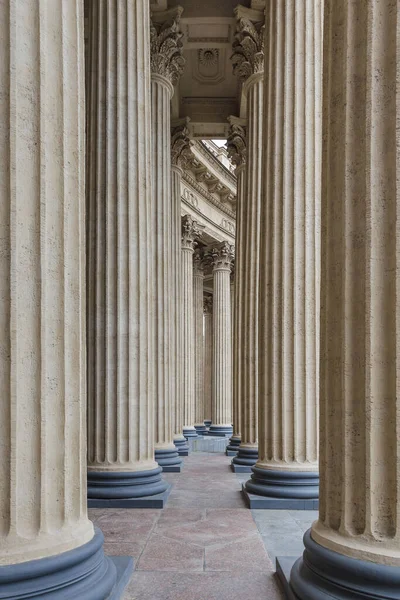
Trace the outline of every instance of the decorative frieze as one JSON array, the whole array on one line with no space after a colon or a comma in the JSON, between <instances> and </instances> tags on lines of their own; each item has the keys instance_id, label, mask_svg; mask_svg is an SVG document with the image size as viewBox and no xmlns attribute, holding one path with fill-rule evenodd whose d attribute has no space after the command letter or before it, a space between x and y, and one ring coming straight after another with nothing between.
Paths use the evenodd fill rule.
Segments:
<instances>
[{"instance_id":1,"label":"decorative frieze","mask_svg":"<svg viewBox=\"0 0 400 600\"><path fill-rule=\"evenodd\" d=\"M183 10L181 6L167 11L153 14L151 22L150 34L151 56L151 70L153 74L157 74L169 80L173 87L175 86L183 72L185 64L185 60L183 56L183 44L182 40L183 34L180 29L180 20Z\"/></svg>"},{"instance_id":2,"label":"decorative frieze","mask_svg":"<svg viewBox=\"0 0 400 600\"><path fill-rule=\"evenodd\" d=\"M254 74L263 73L264 69L264 33L265 29L263 12L246 8L242 6L238 6L235 10L235 15L237 19L237 23L235 37L233 45L233 54L231 58L233 65L234 74L244 81Z\"/></svg>"},{"instance_id":3,"label":"decorative frieze","mask_svg":"<svg viewBox=\"0 0 400 600\"><path fill-rule=\"evenodd\" d=\"M191 250L193 251L197 245L197 241L203 230L205 228L196 221L189 215L184 215L182 218L182 248Z\"/></svg>"}]
</instances>

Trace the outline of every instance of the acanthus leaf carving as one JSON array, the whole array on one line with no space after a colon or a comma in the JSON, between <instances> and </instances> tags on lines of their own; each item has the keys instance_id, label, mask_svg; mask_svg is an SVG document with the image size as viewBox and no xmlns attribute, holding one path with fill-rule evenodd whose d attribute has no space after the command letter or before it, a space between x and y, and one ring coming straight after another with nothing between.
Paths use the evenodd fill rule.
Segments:
<instances>
[{"instance_id":1,"label":"acanthus leaf carving","mask_svg":"<svg viewBox=\"0 0 400 600\"><path fill-rule=\"evenodd\" d=\"M233 44L233 54L231 58L233 65L233 72L243 81L247 79L254 74L264 72L264 40L265 26L263 21L252 22L249 18L239 17L237 23L235 37Z\"/></svg>"},{"instance_id":2,"label":"acanthus leaf carving","mask_svg":"<svg viewBox=\"0 0 400 600\"><path fill-rule=\"evenodd\" d=\"M236 122L237 120L231 117L228 120L230 124L227 141L228 156L233 164L238 168L246 162L247 151L246 142L246 130L244 126Z\"/></svg>"},{"instance_id":3,"label":"acanthus leaf carving","mask_svg":"<svg viewBox=\"0 0 400 600\"><path fill-rule=\"evenodd\" d=\"M185 121L172 129L171 138L171 160L172 164L183 168L187 168L191 161L193 156L191 148L190 132L188 126L189 119L186 119Z\"/></svg>"},{"instance_id":4,"label":"acanthus leaf carving","mask_svg":"<svg viewBox=\"0 0 400 600\"><path fill-rule=\"evenodd\" d=\"M177 83L184 70L185 62L183 55L183 44L182 40L183 34L180 30L180 19L182 10L179 6L173 13L169 13L165 21L159 21L160 17L165 13L156 13L151 20L150 42L151 48L151 67L152 73L158 74L168 79L174 87Z\"/></svg>"},{"instance_id":5,"label":"acanthus leaf carving","mask_svg":"<svg viewBox=\"0 0 400 600\"><path fill-rule=\"evenodd\" d=\"M181 224L182 240L182 248L194 250L203 231L204 227L196 221L189 215L183 215Z\"/></svg>"},{"instance_id":6,"label":"acanthus leaf carving","mask_svg":"<svg viewBox=\"0 0 400 600\"><path fill-rule=\"evenodd\" d=\"M233 267L235 255L235 250L234 245L228 242L224 241L219 244L212 247L206 252L206 255L209 259L214 269L225 269L229 270Z\"/></svg>"}]
</instances>

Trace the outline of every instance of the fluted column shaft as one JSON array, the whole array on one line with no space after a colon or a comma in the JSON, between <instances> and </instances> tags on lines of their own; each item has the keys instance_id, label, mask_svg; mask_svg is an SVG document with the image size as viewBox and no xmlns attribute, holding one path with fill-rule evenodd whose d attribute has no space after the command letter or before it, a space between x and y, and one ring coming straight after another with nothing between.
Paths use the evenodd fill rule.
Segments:
<instances>
[{"instance_id":1,"label":"fluted column shaft","mask_svg":"<svg viewBox=\"0 0 400 600\"><path fill-rule=\"evenodd\" d=\"M232 349L230 276L233 257L233 248L230 244L224 243L219 247L212 250L213 265L213 405L212 424L210 428L210 434L225 435L232 434Z\"/></svg>"},{"instance_id":2,"label":"fluted column shaft","mask_svg":"<svg viewBox=\"0 0 400 600\"><path fill-rule=\"evenodd\" d=\"M91 541L94 535L93 524L87 519L86 496L86 466L85 287L84 174L84 50L82 2L72 0L66 3L59 0L17 2L10 0L2 3L0 25L0 386L0 578L9 564L15 569L7 580L7 591L14 597L14 583L20 589L21 581L12 581L17 572L17 563L22 563L26 597L30 596L30 575L37 577L31 588L38 588L41 573L35 573L36 559L43 559L76 549Z\"/></svg>"},{"instance_id":3,"label":"fluted column shaft","mask_svg":"<svg viewBox=\"0 0 400 600\"><path fill-rule=\"evenodd\" d=\"M194 314L193 291L193 267L194 239L189 231L188 235L182 235L182 258L181 262L182 274L181 280L182 284L182 314L181 319L182 325L181 329L182 365L183 412L183 433L191 437L196 435L194 424L194 397L195 391L194 368ZM186 217L186 221L190 222L190 217Z\"/></svg>"},{"instance_id":4,"label":"fluted column shaft","mask_svg":"<svg viewBox=\"0 0 400 600\"><path fill-rule=\"evenodd\" d=\"M400 566L400 532L398 521L400 506L398 487L400 482L399 439L396 415L399 409L398 379L399 367L398 349L400 337L399 320L399 284L400 202L398 188L400 166L398 154L399 134L396 124L399 117L399 92L392 83L400 79L400 43L397 35L400 7L396 1L380 2L373 0L352 4L341 1L326 5L325 42L324 120L322 233L321 392L321 489L319 521L313 527L312 538L323 546L352 557ZM329 92L335 88L335 98Z\"/></svg>"},{"instance_id":5,"label":"fluted column shaft","mask_svg":"<svg viewBox=\"0 0 400 600\"><path fill-rule=\"evenodd\" d=\"M156 278L154 304L157 325L155 329L155 352L154 373L156 406L155 423L156 449L174 449L172 423L172 396L175 391L174 384L175 370L172 363L177 357L171 353L171 337L173 333L172 315L174 302L172 280L173 276L172 241L171 231L173 215L171 193L171 164L170 151L171 135L170 104L173 91L172 85L167 78L153 74L152 79L152 125L154 184L153 230L155 239L154 270Z\"/></svg>"},{"instance_id":6,"label":"fluted column shaft","mask_svg":"<svg viewBox=\"0 0 400 600\"><path fill-rule=\"evenodd\" d=\"M195 426L197 431L205 430L204 421L205 416L204 409L204 357L203 322L204 272L201 255L195 255L193 278L194 314L194 344L195 348L194 361L195 389Z\"/></svg>"},{"instance_id":7,"label":"fluted column shaft","mask_svg":"<svg viewBox=\"0 0 400 600\"><path fill-rule=\"evenodd\" d=\"M273 471L281 473L276 494L282 497L316 498L318 493L318 402L320 231L321 83L322 37L321 0L286 0L278 3L269 3L266 10L265 91L263 199L261 210L261 236L259 308L259 458L253 478L258 479L256 486L251 482L245 486L252 492L255 486L259 494L259 480L266 479L265 495L269 495L275 484ZM295 477L299 479L297 488L292 485Z\"/></svg>"},{"instance_id":8,"label":"fluted column shaft","mask_svg":"<svg viewBox=\"0 0 400 600\"><path fill-rule=\"evenodd\" d=\"M182 170L180 166L176 165L172 165L171 177L172 219L172 231L171 238L174 245L172 253L172 274L174 285L175 300L172 305L172 316L173 322L177 325L172 329L171 340L171 353L174 353L176 358L173 362L174 373L173 390L173 395L171 400L172 422L173 436L174 440L184 440L182 433L184 421L183 408L183 384L181 368L182 364L182 338L181 331L182 285L182 269L181 262L182 258L181 241L181 192Z\"/></svg>"},{"instance_id":9,"label":"fluted column shaft","mask_svg":"<svg viewBox=\"0 0 400 600\"><path fill-rule=\"evenodd\" d=\"M212 421L212 400L213 386L212 382L213 376L213 305L212 296L204 296L204 336L203 340L204 344L204 413L206 421Z\"/></svg>"},{"instance_id":10,"label":"fluted column shaft","mask_svg":"<svg viewBox=\"0 0 400 600\"><path fill-rule=\"evenodd\" d=\"M148 50L150 19L145 3L131 0L127 2L101 2L89 3L89 48L87 152L88 158L87 186L88 262L88 430L89 440L88 457L89 497L116 501L133 496L156 494L167 487L161 480L155 485L154 475L161 472L154 458L154 354L153 333L156 325L153 305L155 236L152 220L150 62ZM152 475L146 486L142 475L147 471ZM141 488L132 480L138 477L141 472Z\"/></svg>"}]
</instances>

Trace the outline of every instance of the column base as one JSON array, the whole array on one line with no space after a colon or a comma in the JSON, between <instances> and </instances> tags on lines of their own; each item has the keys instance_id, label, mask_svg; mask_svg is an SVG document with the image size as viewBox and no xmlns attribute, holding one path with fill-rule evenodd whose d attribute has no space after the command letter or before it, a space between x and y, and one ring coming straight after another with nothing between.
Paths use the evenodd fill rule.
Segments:
<instances>
[{"instance_id":1,"label":"column base","mask_svg":"<svg viewBox=\"0 0 400 600\"><path fill-rule=\"evenodd\" d=\"M174 442L175 445L179 456L188 456L189 454L189 446L185 437L182 439L175 439Z\"/></svg>"},{"instance_id":2,"label":"column base","mask_svg":"<svg viewBox=\"0 0 400 600\"><path fill-rule=\"evenodd\" d=\"M196 430L194 427L188 428L190 427L186 428L184 426L183 431L183 436L186 438L194 438L198 437Z\"/></svg>"},{"instance_id":3,"label":"column base","mask_svg":"<svg viewBox=\"0 0 400 600\"><path fill-rule=\"evenodd\" d=\"M252 472L252 467L257 463L258 459L258 447L253 447L239 446L238 452L231 462L231 467L234 472L241 473Z\"/></svg>"},{"instance_id":4,"label":"column base","mask_svg":"<svg viewBox=\"0 0 400 600\"><path fill-rule=\"evenodd\" d=\"M250 508L269 509L317 510L319 505L318 497L319 493L319 474L315 472L293 471L278 471L262 469L256 466L251 468L253 473L252 477L245 483L242 490L246 501Z\"/></svg>"},{"instance_id":5,"label":"column base","mask_svg":"<svg viewBox=\"0 0 400 600\"><path fill-rule=\"evenodd\" d=\"M304 534L305 551L302 558L296 559L277 559L277 574L283 585L287 598L292 600L398 600L400 596L400 568L347 557L324 547L314 541L311 536L311 529Z\"/></svg>"},{"instance_id":6,"label":"column base","mask_svg":"<svg viewBox=\"0 0 400 600\"><path fill-rule=\"evenodd\" d=\"M234 435L229 439L229 444L226 449L226 455L229 456L236 456L240 445L241 444L241 440L240 436L236 436Z\"/></svg>"},{"instance_id":7,"label":"column base","mask_svg":"<svg viewBox=\"0 0 400 600\"><path fill-rule=\"evenodd\" d=\"M64 600L68 598L81 598L87 600L100 600L111 599L116 600L122 597L123 591L129 581L133 568L133 559L129 557L105 557L103 550L104 538L102 532L96 528L94 538L79 548L51 557L25 562L14 565L0 566L0 597L9 600L20 600L30 598L41 598L55 600Z\"/></svg>"},{"instance_id":8,"label":"column base","mask_svg":"<svg viewBox=\"0 0 400 600\"><path fill-rule=\"evenodd\" d=\"M181 459L177 450L173 449L155 449L155 459L156 461L162 469L163 472L181 472L183 464L183 460Z\"/></svg>"},{"instance_id":9,"label":"column base","mask_svg":"<svg viewBox=\"0 0 400 600\"><path fill-rule=\"evenodd\" d=\"M170 492L170 485L161 478L162 468L157 466L157 468L145 471L131 472L102 472L88 471L88 508L94 508L108 507L119 508L163 508Z\"/></svg>"},{"instance_id":10,"label":"column base","mask_svg":"<svg viewBox=\"0 0 400 600\"><path fill-rule=\"evenodd\" d=\"M207 429L205 425L204 424L202 425L196 425L194 426L197 434L200 435L204 435L207 433Z\"/></svg>"},{"instance_id":11,"label":"column base","mask_svg":"<svg viewBox=\"0 0 400 600\"><path fill-rule=\"evenodd\" d=\"M206 433L211 436L223 437L232 436L233 432L233 426L219 425L212 424L209 429L210 430Z\"/></svg>"},{"instance_id":12,"label":"column base","mask_svg":"<svg viewBox=\"0 0 400 600\"><path fill-rule=\"evenodd\" d=\"M205 421L204 419L204 425L207 427L205 428L209 428L211 426L212 422L212 420L210 420L206 419Z\"/></svg>"}]
</instances>

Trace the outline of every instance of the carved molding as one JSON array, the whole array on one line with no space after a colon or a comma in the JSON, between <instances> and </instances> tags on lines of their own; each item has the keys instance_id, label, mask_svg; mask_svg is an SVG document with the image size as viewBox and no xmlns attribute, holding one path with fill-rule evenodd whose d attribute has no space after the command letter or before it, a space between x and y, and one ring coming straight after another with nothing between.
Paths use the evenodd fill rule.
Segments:
<instances>
[{"instance_id":1,"label":"carved molding","mask_svg":"<svg viewBox=\"0 0 400 600\"><path fill-rule=\"evenodd\" d=\"M200 276L204 276L204 249L200 248L199 248L194 251L193 261L194 275Z\"/></svg>"},{"instance_id":2,"label":"carved molding","mask_svg":"<svg viewBox=\"0 0 400 600\"><path fill-rule=\"evenodd\" d=\"M189 215L183 215L181 224L182 240L182 248L187 249L194 251L198 241L203 231L204 227L196 221Z\"/></svg>"},{"instance_id":3,"label":"carved molding","mask_svg":"<svg viewBox=\"0 0 400 600\"><path fill-rule=\"evenodd\" d=\"M171 162L173 166L177 166L182 168L186 167L192 155L190 148L190 132L188 126L190 119L187 118L178 123L173 124L171 136Z\"/></svg>"},{"instance_id":4,"label":"carved molding","mask_svg":"<svg viewBox=\"0 0 400 600\"><path fill-rule=\"evenodd\" d=\"M247 151L246 144L246 130L243 123L242 125L240 120L234 117L230 117L228 120L230 124L227 141L228 155L231 161L237 168L245 164Z\"/></svg>"},{"instance_id":5,"label":"carved molding","mask_svg":"<svg viewBox=\"0 0 400 600\"><path fill-rule=\"evenodd\" d=\"M218 208L226 214L235 220L235 212L221 202L217 199L210 193L203 188L190 174L185 171L183 174L183 180L189 184L194 189L203 197L212 204Z\"/></svg>"},{"instance_id":6,"label":"carved molding","mask_svg":"<svg viewBox=\"0 0 400 600\"><path fill-rule=\"evenodd\" d=\"M213 311L213 296L211 295L204 295L203 304L204 310L204 314L207 315L212 315Z\"/></svg>"},{"instance_id":7,"label":"carved molding","mask_svg":"<svg viewBox=\"0 0 400 600\"><path fill-rule=\"evenodd\" d=\"M218 158L204 143L200 141L196 141L196 149L211 163L213 168L220 173L222 177L229 181L232 185L236 186L237 181L236 176L225 167Z\"/></svg>"},{"instance_id":8,"label":"carved molding","mask_svg":"<svg viewBox=\"0 0 400 600\"><path fill-rule=\"evenodd\" d=\"M180 29L180 20L183 10L181 7L177 7L169 11L156 13L152 14L150 40L151 48L151 70L153 74L157 74L168 79L174 87L177 83L184 70L185 62L183 55L183 44L182 40L183 34Z\"/></svg>"},{"instance_id":9,"label":"carved molding","mask_svg":"<svg viewBox=\"0 0 400 600\"><path fill-rule=\"evenodd\" d=\"M231 58L233 65L233 72L243 81L247 80L250 76L264 71L264 43L265 23L262 11L247 10L240 6L235 9L237 20L235 38L233 44L233 53Z\"/></svg>"},{"instance_id":10,"label":"carved molding","mask_svg":"<svg viewBox=\"0 0 400 600\"><path fill-rule=\"evenodd\" d=\"M212 246L211 248L206 251L206 255L209 259L211 263L214 270L218 269L222 269L231 270L233 267L235 255L235 250L234 245L225 241L217 245Z\"/></svg>"}]
</instances>

